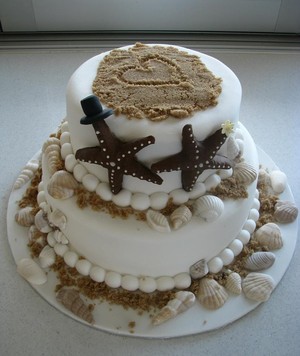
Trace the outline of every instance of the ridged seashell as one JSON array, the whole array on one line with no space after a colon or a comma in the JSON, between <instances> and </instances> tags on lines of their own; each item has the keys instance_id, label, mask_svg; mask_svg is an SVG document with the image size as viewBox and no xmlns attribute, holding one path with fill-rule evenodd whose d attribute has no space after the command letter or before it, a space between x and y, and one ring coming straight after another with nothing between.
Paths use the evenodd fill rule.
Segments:
<instances>
[{"instance_id":1,"label":"ridged seashell","mask_svg":"<svg viewBox=\"0 0 300 356\"><path fill-rule=\"evenodd\" d=\"M256 177L257 177L257 173L254 167L244 162L239 162L241 163L236 164L234 168L234 177L236 178L238 182L245 184L249 184L255 181Z\"/></svg>"},{"instance_id":2,"label":"ridged seashell","mask_svg":"<svg viewBox=\"0 0 300 356\"><path fill-rule=\"evenodd\" d=\"M190 274L193 279L199 279L205 276L209 272L208 265L205 259L202 259L198 261L191 266L190 266L189 270Z\"/></svg>"},{"instance_id":3,"label":"ridged seashell","mask_svg":"<svg viewBox=\"0 0 300 356\"><path fill-rule=\"evenodd\" d=\"M18 177L13 187L14 191L15 190L20 188L30 180L39 167L39 162L36 160L30 160L25 166Z\"/></svg>"},{"instance_id":4,"label":"ridged seashell","mask_svg":"<svg viewBox=\"0 0 300 356\"><path fill-rule=\"evenodd\" d=\"M50 239L54 238L52 239L56 242L65 245L69 243L69 242L66 236L59 230L55 230L51 232L47 235L51 234L51 237L48 238Z\"/></svg>"},{"instance_id":5,"label":"ridged seashell","mask_svg":"<svg viewBox=\"0 0 300 356\"><path fill-rule=\"evenodd\" d=\"M228 298L228 294L223 286L222 286L217 282L213 279L207 278L205 277L200 280L199 287L196 295L201 304L206 308L212 310L218 309L224 305Z\"/></svg>"},{"instance_id":6,"label":"ridged seashell","mask_svg":"<svg viewBox=\"0 0 300 356\"><path fill-rule=\"evenodd\" d=\"M261 168L259 169L258 180L258 184L264 184L268 186L270 185L270 176L268 172L263 168Z\"/></svg>"},{"instance_id":7,"label":"ridged seashell","mask_svg":"<svg viewBox=\"0 0 300 356\"><path fill-rule=\"evenodd\" d=\"M206 196L202 196L195 201L193 205L193 211L195 215L200 217L208 222L211 222L217 219L222 213L224 209L224 205L223 201L219 198L215 196L211 195L204 195Z\"/></svg>"},{"instance_id":8,"label":"ridged seashell","mask_svg":"<svg viewBox=\"0 0 300 356\"><path fill-rule=\"evenodd\" d=\"M44 210L39 210L37 214L35 216L34 221L35 225L40 232L47 233L51 231L52 229L52 228L49 224L46 214L42 211Z\"/></svg>"},{"instance_id":9,"label":"ridged seashell","mask_svg":"<svg viewBox=\"0 0 300 356\"><path fill-rule=\"evenodd\" d=\"M49 266L53 265L56 259L56 255L54 249L48 245L46 245L40 253L39 256L39 262L41 267L44 268L51 267Z\"/></svg>"},{"instance_id":10,"label":"ridged seashell","mask_svg":"<svg viewBox=\"0 0 300 356\"><path fill-rule=\"evenodd\" d=\"M227 278L225 284L225 288L231 292L238 295L241 294L242 290L242 280L241 276L237 273L235 272L231 272Z\"/></svg>"},{"instance_id":11,"label":"ridged seashell","mask_svg":"<svg viewBox=\"0 0 300 356\"><path fill-rule=\"evenodd\" d=\"M170 226L168 221L166 217L162 214L160 212L149 209L146 214L146 217L148 225L153 229L159 232L170 232Z\"/></svg>"},{"instance_id":12,"label":"ridged seashell","mask_svg":"<svg viewBox=\"0 0 300 356\"><path fill-rule=\"evenodd\" d=\"M236 140L233 136L229 136L227 140L227 157L232 160L233 160L239 155L240 151L239 145L238 144Z\"/></svg>"},{"instance_id":13,"label":"ridged seashell","mask_svg":"<svg viewBox=\"0 0 300 356\"><path fill-rule=\"evenodd\" d=\"M275 287L274 281L272 277L268 275L260 273L253 272L248 274L242 282L242 288L244 293L247 298L259 302L263 302L268 300L271 294Z\"/></svg>"},{"instance_id":14,"label":"ridged seashell","mask_svg":"<svg viewBox=\"0 0 300 356\"><path fill-rule=\"evenodd\" d=\"M18 224L24 226L28 227L32 225L33 224L35 219L33 213L33 208L31 207L27 207L19 209L15 215L15 219Z\"/></svg>"},{"instance_id":15,"label":"ridged seashell","mask_svg":"<svg viewBox=\"0 0 300 356\"><path fill-rule=\"evenodd\" d=\"M58 138L54 137L49 137L44 143L42 147L42 151L44 154L46 150L50 145L54 145L59 146L60 144L60 140Z\"/></svg>"},{"instance_id":16,"label":"ridged seashell","mask_svg":"<svg viewBox=\"0 0 300 356\"><path fill-rule=\"evenodd\" d=\"M48 216L49 223L57 227L61 230L63 230L66 228L67 220L66 216L63 213L63 212L58 209L53 210Z\"/></svg>"},{"instance_id":17,"label":"ridged seashell","mask_svg":"<svg viewBox=\"0 0 300 356\"><path fill-rule=\"evenodd\" d=\"M295 203L288 201L278 201L275 206L274 218L280 223L288 223L292 222L297 219L298 213L298 209L295 204Z\"/></svg>"},{"instance_id":18,"label":"ridged seashell","mask_svg":"<svg viewBox=\"0 0 300 356\"><path fill-rule=\"evenodd\" d=\"M254 271L258 271L266 269L270 267L274 264L276 257L272 252L256 252L251 255L245 260L244 266L247 270Z\"/></svg>"},{"instance_id":19,"label":"ridged seashell","mask_svg":"<svg viewBox=\"0 0 300 356\"><path fill-rule=\"evenodd\" d=\"M74 192L74 190L78 187L78 183L75 179L72 174L66 171L62 170L61 170L54 173L49 182L47 187L48 191L48 192L53 198L58 199L63 199L61 200L67 199L73 196Z\"/></svg>"},{"instance_id":20,"label":"ridged seashell","mask_svg":"<svg viewBox=\"0 0 300 356\"><path fill-rule=\"evenodd\" d=\"M275 170L270 173L270 180L271 186L274 192L278 194L280 194L285 190L287 183L287 177L285 173L279 170Z\"/></svg>"},{"instance_id":21,"label":"ridged seashell","mask_svg":"<svg viewBox=\"0 0 300 356\"><path fill-rule=\"evenodd\" d=\"M17 265L17 270L20 275L30 283L34 285L39 285L43 284L47 281L47 277L45 273L37 263L33 260L29 258L24 258L19 261Z\"/></svg>"},{"instance_id":22,"label":"ridged seashell","mask_svg":"<svg viewBox=\"0 0 300 356\"><path fill-rule=\"evenodd\" d=\"M88 307L83 301L80 297L79 293L76 290L64 288L61 288L58 292L56 296L57 301L61 303L70 311L75 315L89 323L92 324L94 323L94 319L92 314Z\"/></svg>"},{"instance_id":23,"label":"ridged seashell","mask_svg":"<svg viewBox=\"0 0 300 356\"><path fill-rule=\"evenodd\" d=\"M170 219L172 223L173 228L177 230L178 229L186 224L190 221L192 217L192 213L190 209L185 205L182 205L175 209L170 216Z\"/></svg>"},{"instance_id":24,"label":"ridged seashell","mask_svg":"<svg viewBox=\"0 0 300 356\"><path fill-rule=\"evenodd\" d=\"M194 294L192 292L186 291L180 291L176 293L175 294L175 298L169 301L166 306L163 307L152 319L152 324L157 326L167 321L181 313L187 310L192 306L194 305L196 299Z\"/></svg>"},{"instance_id":25,"label":"ridged seashell","mask_svg":"<svg viewBox=\"0 0 300 356\"><path fill-rule=\"evenodd\" d=\"M52 145L50 146L48 147L46 151L48 150L49 151L46 155L48 163L48 166L49 172L51 175L55 173L60 165L61 159L60 149L58 146ZM54 146L53 149L52 147L53 146ZM50 150L51 148L52 148L52 150Z\"/></svg>"},{"instance_id":26,"label":"ridged seashell","mask_svg":"<svg viewBox=\"0 0 300 356\"><path fill-rule=\"evenodd\" d=\"M279 249L283 246L283 242L280 228L274 223L267 223L259 228L255 233L254 236L255 240L262 246L266 247L270 250L274 250Z\"/></svg>"}]
</instances>

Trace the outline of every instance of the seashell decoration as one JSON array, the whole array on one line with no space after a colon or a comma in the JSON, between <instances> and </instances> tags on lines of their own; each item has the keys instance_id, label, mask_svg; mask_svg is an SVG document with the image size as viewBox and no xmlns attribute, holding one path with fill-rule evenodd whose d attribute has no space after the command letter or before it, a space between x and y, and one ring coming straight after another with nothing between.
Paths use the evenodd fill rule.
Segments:
<instances>
[{"instance_id":1,"label":"seashell decoration","mask_svg":"<svg viewBox=\"0 0 300 356\"><path fill-rule=\"evenodd\" d=\"M48 235L49 239L53 241L53 244L58 243L65 245L69 243L69 242L66 236L59 230L53 230L55 231L51 231ZM50 236L51 234L51 238Z\"/></svg>"},{"instance_id":2,"label":"seashell decoration","mask_svg":"<svg viewBox=\"0 0 300 356\"><path fill-rule=\"evenodd\" d=\"M78 183L75 179L72 174L66 171L62 170L55 172L48 183L47 190L48 188L48 192L53 198L58 199L63 199L61 200L67 199L73 196L74 194L74 190L78 187Z\"/></svg>"},{"instance_id":3,"label":"seashell decoration","mask_svg":"<svg viewBox=\"0 0 300 356\"><path fill-rule=\"evenodd\" d=\"M25 166L18 177L13 187L13 190L19 189L20 188L28 182L33 176L39 167L39 163L38 160L33 160L30 160Z\"/></svg>"},{"instance_id":4,"label":"seashell decoration","mask_svg":"<svg viewBox=\"0 0 300 356\"><path fill-rule=\"evenodd\" d=\"M20 225L27 227L31 226L34 222L33 208L28 206L29 207L21 208L20 211L19 209L15 215L15 221Z\"/></svg>"},{"instance_id":5,"label":"seashell decoration","mask_svg":"<svg viewBox=\"0 0 300 356\"><path fill-rule=\"evenodd\" d=\"M294 203L290 201L278 201L275 206L274 217L279 223L288 223L292 222L297 219L298 213L298 209Z\"/></svg>"},{"instance_id":6,"label":"seashell decoration","mask_svg":"<svg viewBox=\"0 0 300 356\"><path fill-rule=\"evenodd\" d=\"M274 264L276 257L272 252L256 252L251 255L245 260L244 266L247 270L254 271L258 271L266 269L270 267Z\"/></svg>"},{"instance_id":7,"label":"seashell decoration","mask_svg":"<svg viewBox=\"0 0 300 356\"><path fill-rule=\"evenodd\" d=\"M52 229L52 228L49 224L49 222L46 215L43 211L44 210L39 210L37 214L35 216L34 221L35 225L40 232L47 233L51 231Z\"/></svg>"},{"instance_id":8,"label":"seashell decoration","mask_svg":"<svg viewBox=\"0 0 300 356\"><path fill-rule=\"evenodd\" d=\"M270 186L270 176L266 169L262 168L259 169L258 180L258 184L263 184L269 186Z\"/></svg>"},{"instance_id":9,"label":"seashell decoration","mask_svg":"<svg viewBox=\"0 0 300 356\"><path fill-rule=\"evenodd\" d=\"M53 210L48 216L49 223L53 225L61 230L64 230L66 227L67 223L67 219L63 212L58 209Z\"/></svg>"},{"instance_id":10,"label":"seashell decoration","mask_svg":"<svg viewBox=\"0 0 300 356\"><path fill-rule=\"evenodd\" d=\"M20 260L17 264L17 272L26 280L30 283L34 285L40 285L44 284L47 280L47 277L45 273L41 268L35 261L30 258L25 258Z\"/></svg>"},{"instance_id":11,"label":"seashell decoration","mask_svg":"<svg viewBox=\"0 0 300 356\"><path fill-rule=\"evenodd\" d=\"M259 302L263 302L268 300L271 294L275 287L275 283L272 277L268 275L260 273L252 272L247 275L242 282L242 289L244 293L247 298Z\"/></svg>"},{"instance_id":12,"label":"seashell decoration","mask_svg":"<svg viewBox=\"0 0 300 356\"><path fill-rule=\"evenodd\" d=\"M234 272L230 272L230 273L227 278L225 284L225 288L229 291L235 294L240 295L242 291L242 279L240 275L238 273Z\"/></svg>"},{"instance_id":13,"label":"seashell decoration","mask_svg":"<svg viewBox=\"0 0 300 356\"><path fill-rule=\"evenodd\" d=\"M239 162L241 163L237 163L234 168L234 175L238 182L248 185L255 181L256 177L257 177L257 173L254 167L244 162Z\"/></svg>"},{"instance_id":14,"label":"seashell decoration","mask_svg":"<svg viewBox=\"0 0 300 356\"><path fill-rule=\"evenodd\" d=\"M48 163L48 167L50 175L52 175L59 169L56 167L59 167L61 160L60 146L56 145L51 145L46 148L45 153Z\"/></svg>"},{"instance_id":15,"label":"seashell decoration","mask_svg":"<svg viewBox=\"0 0 300 356\"><path fill-rule=\"evenodd\" d=\"M287 177L285 173L279 170L273 170L270 174L270 183L273 190L276 194L280 194L285 190L287 183Z\"/></svg>"},{"instance_id":16,"label":"seashell decoration","mask_svg":"<svg viewBox=\"0 0 300 356\"><path fill-rule=\"evenodd\" d=\"M255 233L254 235L254 239L262 246L266 247L270 250L274 250L279 249L283 246L283 242L282 238L281 231L277 224L273 223L267 223L259 228Z\"/></svg>"},{"instance_id":17,"label":"seashell decoration","mask_svg":"<svg viewBox=\"0 0 300 356\"><path fill-rule=\"evenodd\" d=\"M212 222L216 220L222 213L224 209L224 205L223 201L219 198L215 196L211 195L204 195L197 199L193 204L193 209L194 215L198 216L208 222Z\"/></svg>"},{"instance_id":18,"label":"seashell decoration","mask_svg":"<svg viewBox=\"0 0 300 356\"><path fill-rule=\"evenodd\" d=\"M46 245L40 253L39 256L39 262L41 267L44 268L51 267L49 266L53 265L56 259L56 255L54 249L48 245Z\"/></svg>"},{"instance_id":19,"label":"seashell decoration","mask_svg":"<svg viewBox=\"0 0 300 356\"><path fill-rule=\"evenodd\" d=\"M175 209L170 216L170 219L172 223L173 228L176 230L188 223L191 219L192 217L192 213L190 209L185 205L182 205Z\"/></svg>"},{"instance_id":20,"label":"seashell decoration","mask_svg":"<svg viewBox=\"0 0 300 356\"><path fill-rule=\"evenodd\" d=\"M159 232L169 232L171 231L169 223L166 217L162 214L160 212L149 209L146 214L146 217L148 225L154 230L158 231Z\"/></svg>"},{"instance_id":21,"label":"seashell decoration","mask_svg":"<svg viewBox=\"0 0 300 356\"><path fill-rule=\"evenodd\" d=\"M240 149L238 144L236 140L233 136L229 136L227 140L227 157L232 160L234 160L240 153Z\"/></svg>"},{"instance_id":22,"label":"seashell decoration","mask_svg":"<svg viewBox=\"0 0 300 356\"><path fill-rule=\"evenodd\" d=\"M173 318L179 314L187 310L194 305L196 299L194 294L192 292L186 291L180 291L176 293L175 294L175 298L169 301L166 306L163 307L152 319L152 324L156 326L161 324Z\"/></svg>"},{"instance_id":23,"label":"seashell decoration","mask_svg":"<svg viewBox=\"0 0 300 356\"><path fill-rule=\"evenodd\" d=\"M42 152L45 153L46 149L51 145L61 146L60 145L60 140L58 138L54 137L49 137L44 143L42 147Z\"/></svg>"},{"instance_id":24,"label":"seashell decoration","mask_svg":"<svg viewBox=\"0 0 300 356\"><path fill-rule=\"evenodd\" d=\"M200 280L200 281L198 290L196 295L201 304L206 308L212 310L218 309L224 305L228 298L228 294L223 286L222 286L217 282L213 279L205 277Z\"/></svg>"},{"instance_id":25,"label":"seashell decoration","mask_svg":"<svg viewBox=\"0 0 300 356\"><path fill-rule=\"evenodd\" d=\"M94 323L94 319L92 314L88 307L83 301L80 297L79 292L73 289L63 288L61 288L58 292L56 296L57 301L59 302L75 315L89 323L92 324Z\"/></svg>"},{"instance_id":26,"label":"seashell decoration","mask_svg":"<svg viewBox=\"0 0 300 356\"><path fill-rule=\"evenodd\" d=\"M209 273L208 265L205 259L201 259L192 265L189 270L190 274L193 279L199 279L203 277Z\"/></svg>"}]
</instances>

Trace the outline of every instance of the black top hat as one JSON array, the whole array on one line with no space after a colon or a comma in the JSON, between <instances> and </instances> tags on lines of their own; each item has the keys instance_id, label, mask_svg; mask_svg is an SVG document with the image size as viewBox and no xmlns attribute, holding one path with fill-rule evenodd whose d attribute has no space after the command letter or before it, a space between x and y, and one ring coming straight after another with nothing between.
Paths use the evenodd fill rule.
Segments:
<instances>
[{"instance_id":1,"label":"black top hat","mask_svg":"<svg viewBox=\"0 0 300 356\"><path fill-rule=\"evenodd\" d=\"M81 118L80 123L84 125L92 124L98 120L102 120L112 115L113 114L113 110L107 109L103 109L101 104L97 96L93 95L91 95L81 100L81 104L83 111L86 115L85 117Z\"/></svg>"}]
</instances>

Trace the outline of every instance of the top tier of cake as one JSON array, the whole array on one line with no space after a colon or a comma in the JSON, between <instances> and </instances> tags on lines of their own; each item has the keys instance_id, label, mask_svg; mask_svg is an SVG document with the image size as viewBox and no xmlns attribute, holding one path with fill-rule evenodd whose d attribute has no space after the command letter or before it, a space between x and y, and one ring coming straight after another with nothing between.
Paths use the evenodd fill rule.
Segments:
<instances>
[{"instance_id":1,"label":"top tier of cake","mask_svg":"<svg viewBox=\"0 0 300 356\"><path fill-rule=\"evenodd\" d=\"M148 168L154 163L179 152L182 148L182 130L187 124L192 125L193 133L197 140L201 141L213 134L228 120L234 124L238 122L241 98L241 88L239 80L229 68L215 58L190 50L176 46L146 46L138 44L98 55L87 61L78 68L69 81L67 92L67 116L73 152L83 148L99 146L99 141L92 125L80 125L80 119L85 115L80 104L81 100L94 93L98 95L104 108L108 106L117 112L105 120L111 132L122 142L130 142L152 135L156 141L141 149L136 155L136 159ZM169 192L182 187L180 171L158 173L163 180L160 185L125 174L123 178L122 187L129 191L150 194L160 191ZM107 169L97 164L80 162L89 172L103 182L108 182ZM212 172L208 170L200 175L198 181L204 181ZM123 96L119 96L118 89Z\"/></svg>"}]
</instances>

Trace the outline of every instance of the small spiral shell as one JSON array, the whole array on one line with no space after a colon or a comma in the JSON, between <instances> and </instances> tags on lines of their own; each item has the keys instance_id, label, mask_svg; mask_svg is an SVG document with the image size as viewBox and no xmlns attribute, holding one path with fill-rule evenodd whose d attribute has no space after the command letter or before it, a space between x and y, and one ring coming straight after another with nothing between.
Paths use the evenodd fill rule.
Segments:
<instances>
[{"instance_id":1,"label":"small spiral shell","mask_svg":"<svg viewBox=\"0 0 300 356\"><path fill-rule=\"evenodd\" d=\"M39 164L38 160L30 160L25 166L18 177L13 187L13 191L14 190L21 188L24 185L33 177L35 173L38 169L39 168Z\"/></svg>"},{"instance_id":2,"label":"small spiral shell","mask_svg":"<svg viewBox=\"0 0 300 356\"><path fill-rule=\"evenodd\" d=\"M154 230L158 231L159 232L169 232L171 231L169 223L166 217L162 214L160 212L149 209L146 214L146 217L148 225Z\"/></svg>"},{"instance_id":3,"label":"small spiral shell","mask_svg":"<svg viewBox=\"0 0 300 356\"><path fill-rule=\"evenodd\" d=\"M215 196L211 195L206 195L199 198L195 201L193 205L193 209L194 215L198 216L203 219L209 222L215 221L222 213L224 209L224 205L223 201L219 198Z\"/></svg>"},{"instance_id":4,"label":"small spiral shell","mask_svg":"<svg viewBox=\"0 0 300 356\"><path fill-rule=\"evenodd\" d=\"M170 219L172 223L173 228L176 229L176 230L185 225L190 221L192 217L192 213L190 209L185 205L181 205L181 206L174 210L170 216Z\"/></svg>"}]
</instances>

